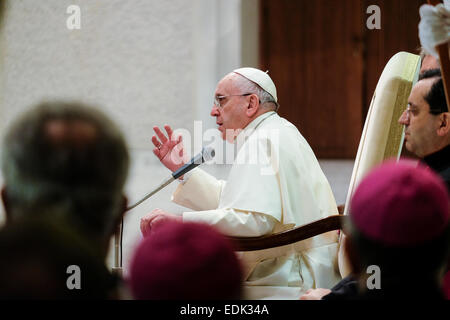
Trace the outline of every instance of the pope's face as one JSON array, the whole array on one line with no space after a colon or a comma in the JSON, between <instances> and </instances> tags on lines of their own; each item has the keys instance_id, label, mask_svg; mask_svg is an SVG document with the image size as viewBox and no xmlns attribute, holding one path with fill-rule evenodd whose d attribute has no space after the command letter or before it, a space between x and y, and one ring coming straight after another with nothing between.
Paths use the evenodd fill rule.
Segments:
<instances>
[{"instance_id":1,"label":"pope's face","mask_svg":"<svg viewBox=\"0 0 450 320\"><path fill-rule=\"evenodd\" d=\"M439 125L438 116L429 113L430 108L429 105L424 98L429 91L436 78L420 80L413 88L408 100L408 108L403 113L399 119L399 123L405 125L405 147L411 152L421 158L433 152L433 142L435 139Z\"/></svg>"},{"instance_id":2,"label":"pope's face","mask_svg":"<svg viewBox=\"0 0 450 320\"><path fill-rule=\"evenodd\" d=\"M234 84L235 80L239 75L232 73L224 77L218 84L215 91L215 96L221 106L213 105L210 115L216 118L216 123L223 139L229 142L233 142L241 130L248 124L249 120L246 114L246 109L248 105L248 100L249 96L242 96L243 93Z\"/></svg>"}]
</instances>

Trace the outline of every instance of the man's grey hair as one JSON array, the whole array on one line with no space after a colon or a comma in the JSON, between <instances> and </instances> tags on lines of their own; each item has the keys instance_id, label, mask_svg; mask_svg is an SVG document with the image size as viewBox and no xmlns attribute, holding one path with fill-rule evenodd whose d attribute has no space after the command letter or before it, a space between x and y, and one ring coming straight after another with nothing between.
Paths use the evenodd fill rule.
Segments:
<instances>
[{"instance_id":1,"label":"man's grey hair","mask_svg":"<svg viewBox=\"0 0 450 320\"><path fill-rule=\"evenodd\" d=\"M423 47L419 47L418 51L421 59L422 61L423 59L426 55L430 55L430 53Z\"/></svg>"},{"instance_id":2,"label":"man's grey hair","mask_svg":"<svg viewBox=\"0 0 450 320\"><path fill-rule=\"evenodd\" d=\"M123 188L128 174L129 156L125 140L120 131L113 122L98 110L75 102L47 102L39 105L26 112L11 125L4 139L2 154L2 168L9 214L9 218L18 218L29 215L46 214L50 212L68 219L95 237L109 236L123 211Z\"/></svg>"},{"instance_id":3,"label":"man's grey hair","mask_svg":"<svg viewBox=\"0 0 450 320\"><path fill-rule=\"evenodd\" d=\"M425 56L429 55L433 55L431 53L427 51L424 47L420 47L418 50L420 57L420 61L422 62L425 57ZM436 58L439 62L439 58L440 57Z\"/></svg>"},{"instance_id":4,"label":"man's grey hair","mask_svg":"<svg viewBox=\"0 0 450 320\"><path fill-rule=\"evenodd\" d=\"M242 94L251 93L257 95L260 101L260 105L267 108L275 108L275 111L278 111L279 105L275 100L272 95L263 89L257 84L251 81L239 74L238 73L234 85L240 89Z\"/></svg>"}]
</instances>

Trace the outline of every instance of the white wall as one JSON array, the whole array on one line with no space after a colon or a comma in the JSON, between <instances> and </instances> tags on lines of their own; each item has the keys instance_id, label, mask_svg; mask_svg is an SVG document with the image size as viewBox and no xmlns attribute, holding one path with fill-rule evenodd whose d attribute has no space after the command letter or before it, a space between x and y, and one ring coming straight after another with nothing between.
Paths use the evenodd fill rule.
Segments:
<instances>
[{"instance_id":1,"label":"white wall","mask_svg":"<svg viewBox=\"0 0 450 320\"><path fill-rule=\"evenodd\" d=\"M199 1L174 0L168 1L130 1L50 0L44 1L18 0L8 2L4 32L4 51L3 90L1 107L3 126L19 113L38 101L49 98L77 99L98 105L111 115L122 127L132 148L148 149L149 128L171 122L176 128L191 123L201 106L196 104L197 51L194 32L199 22L194 19ZM71 4L78 4L81 9L81 30L68 30L66 26L66 7Z\"/></svg>"},{"instance_id":2,"label":"white wall","mask_svg":"<svg viewBox=\"0 0 450 320\"><path fill-rule=\"evenodd\" d=\"M175 128L186 128L192 132L194 120L202 120L204 130L215 126L215 121L209 115L216 83L224 75L233 69L241 66L242 56L247 61L257 61L255 45L257 36L257 26L253 26L246 13L241 17L242 10L249 11L254 17L257 0L247 0L244 6L239 0L93 0L8 0L5 15L5 23L0 34L0 135L2 136L12 119L38 102L47 99L76 99L99 107L117 122L123 130L129 144L133 162L126 189L130 202L135 201L163 180L170 173L159 164L151 152L152 126L170 124ZM140 206L127 214L125 221L124 246L124 264L126 268L133 248L140 237L139 220L142 215L156 207L178 213L182 212L182 208L170 202L170 195L176 186L174 183ZM67 7L74 4L81 8L81 30L67 30ZM225 178L227 168L205 168ZM254 31L241 33L242 21Z\"/></svg>"}]
</instances>

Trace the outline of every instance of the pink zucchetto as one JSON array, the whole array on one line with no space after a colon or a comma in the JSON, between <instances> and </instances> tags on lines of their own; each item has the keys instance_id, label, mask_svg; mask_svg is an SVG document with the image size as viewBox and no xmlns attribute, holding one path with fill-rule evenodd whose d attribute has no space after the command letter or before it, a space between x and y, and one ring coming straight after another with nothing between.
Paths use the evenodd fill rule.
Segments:
<instances>
[{"instance_id":1,"label":"pink zucchetto","mask_svg":"<svg viewBox=\"0 0 450 320\"><path fill-rule=\"evenodd\" d=\"M406 247L421 244L433 239L442 234L449 222L450 217L449 208L449 199L446 186L437 174L424 166L413 166L410 162L402 161L397 162L389 161L372 171L365 177L357 188L352 198L350 206L350 215L352 224L367 238L388 246Z\"/></svg>"},{"instance_id":2,"label":"pink zucchetto","mask_svg":"<svg viewBox=\"0 0 450 320\"><path fill-rule=\"evenodd\" d=\"M129 283L132 295L135 299L158 300L201 300L240 299L242 281L241 274L241 267L230 242L211 226L199 223L167 221L158 226L140 243L133 256L129 273Z\"/></svg>"}]
</instances>

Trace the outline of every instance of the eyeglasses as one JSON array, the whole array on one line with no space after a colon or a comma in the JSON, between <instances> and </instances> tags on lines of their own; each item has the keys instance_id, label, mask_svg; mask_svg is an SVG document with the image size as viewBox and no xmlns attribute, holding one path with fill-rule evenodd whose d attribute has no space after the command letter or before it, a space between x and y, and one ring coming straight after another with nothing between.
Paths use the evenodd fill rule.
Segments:
<instances>
[{"instance_id":1,"label":"eyeglasses","mask_svg":"<svg viewBox=\"0 0 450 320\"><path fill-rule=\"evenodd\" d=\"M409 121L411 117L411 113L417 112L418 111L414 108L410 108L412 107L408 104L407 108L405 110L406 121Z\"/></svg>"},{"instance_id":2,"label":"eyeglasses","mask_svg":"<svg viewBox=\"0 0 450 320\"><path fill-rule=\"evenodd\" d=\"M410 118L411 108L409 104L405 110L406 115L406 119L409 120Z\"/></svg>"},{"instance_id":3,"label":"eyeglasses","mask_svg":"<svg viewBox=\"0 0 450 320\"><path fill-rule=\"evenodd\" d=\"M234 95L216 96L214 99L214 105L219 108L223 107L222 106L221 104L223 99L228 98L226 97L239 96L248 96L252 94L253 93L248 93L244 94Z\"/></svg>"}]
</instances>

